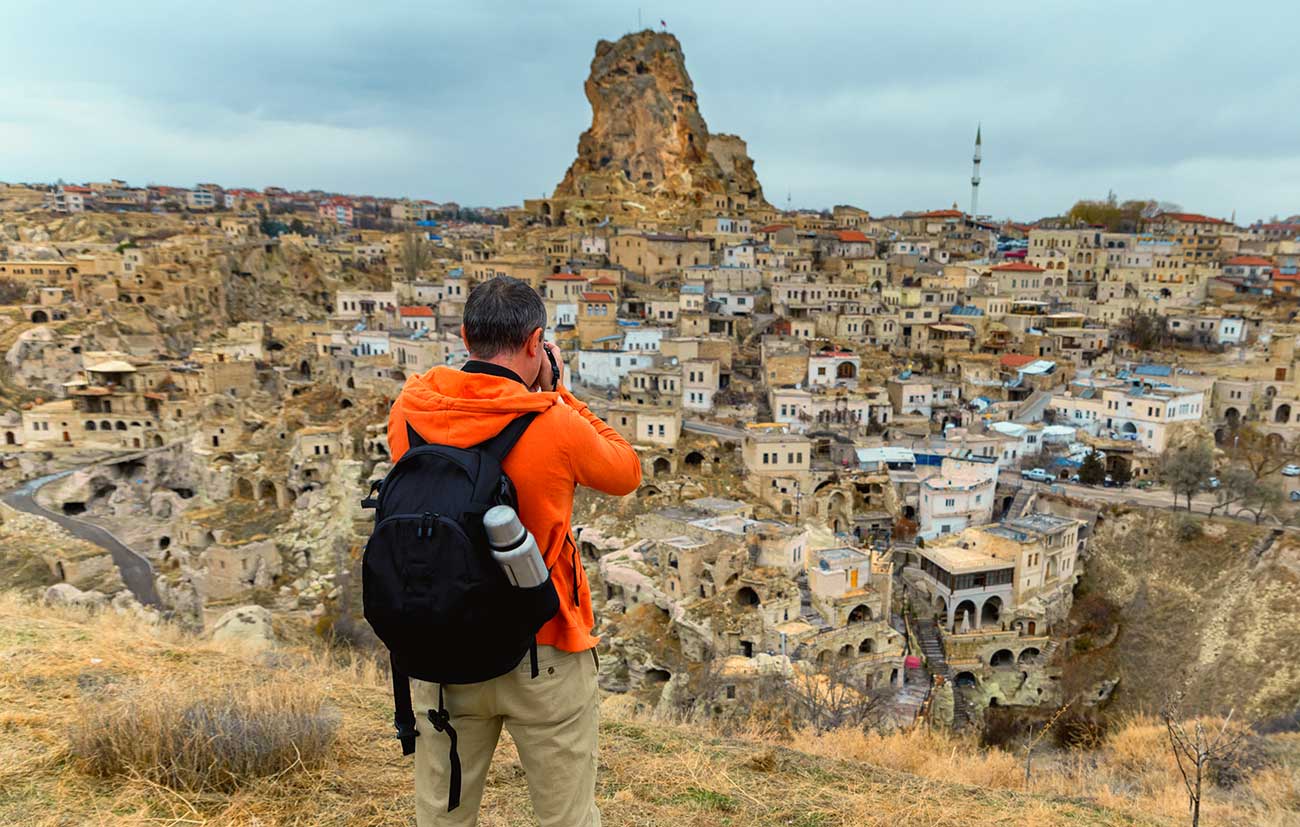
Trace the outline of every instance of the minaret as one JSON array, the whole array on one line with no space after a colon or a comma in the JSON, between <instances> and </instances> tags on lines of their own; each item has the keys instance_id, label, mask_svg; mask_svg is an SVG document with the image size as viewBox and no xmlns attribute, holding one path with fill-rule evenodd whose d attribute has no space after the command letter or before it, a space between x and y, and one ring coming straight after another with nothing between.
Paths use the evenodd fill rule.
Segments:
<instances>
[{"instance_id":1,"label":"minaret","mask_svg":"<svg viewBox=\"0 0 1300 827\"><path fill-rule=\"evenodd\" d=\"M971 180L972 192L971 199L970 216L973 220L978 214L978 196L980 180L981 145L982 144L981 131L981 126L977 124L977 134L975 142L975 147L973 159L973 170Z\"/></svg>"}]
</instances>

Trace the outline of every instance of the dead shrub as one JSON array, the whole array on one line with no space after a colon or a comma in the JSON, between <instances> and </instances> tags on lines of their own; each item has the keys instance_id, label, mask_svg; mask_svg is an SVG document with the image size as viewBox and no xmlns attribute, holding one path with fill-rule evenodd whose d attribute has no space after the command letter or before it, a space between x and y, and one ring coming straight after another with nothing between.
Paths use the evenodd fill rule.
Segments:
<instances>
[{"instance_id":1,"label":"dead shrub","mask_svg":"<svg viewBox=\"0 0 1300 827\"><path fill-rule=\"evenodd\" d=\"M1093 592L1075 601L1073 614L1079 624L1078 629L1079 634L1102 635L1110 630L1119 619L1120 607L1114 601L1099 593Z\"/></svg>"},{"instance_id":2,"label":"dead shrub","mask_svg":"<svg viewBox=\"0 0 1300 827\"><path fill-rule=\"evenodd\" d=\"M235 683L169 687L138 685L105 702L82 706L82 719L74 724L70 734L71 750L87 772L100 776L138 777L185 792L232 792L248 782L283 774L295 768L319 765L333 743L338 727L338 715L325 707L321 695L305 685L280 678L259 684Z\"/></svg>"},{"instance_id":3,"label":"dead shrub","mask_svg":"<svg viewBox=\"0 0 1300 827\"><path fill-rule=\"evenodd\" d=\"M1063 749L1096 749L1105 744L1109 733L1109 724L1106 718L1089 710L1071 708L1058 716L1052 727L1052 737L1057 746Z\"/></svg>"},{"instance_id":4,"label":"dead shrub","mask_svg":"<svg viewBox=\"0 0 1300 827\"><path fill-rule=\"evenodd\" d=\"M1200 521L1193 517L1184 515L1177 518L1175 525L1175 532L1178 539L1183 542L1190 542L1202 537L1204 532L1203 527Z\"/></svg>"},{"instance_id":5,"label":"dead shrub","mask_svg":"<svg viewBox=\"0 0 1300 827\"><path fill-rule=\"evenodd\" d=\"M986 748L994 747L1009 749L1025 735L1026 729L1024 717L1018 710L1001 707L991 707L985 711L983 728L980 734L980 746Z\"/></svg>"}]
</instances>

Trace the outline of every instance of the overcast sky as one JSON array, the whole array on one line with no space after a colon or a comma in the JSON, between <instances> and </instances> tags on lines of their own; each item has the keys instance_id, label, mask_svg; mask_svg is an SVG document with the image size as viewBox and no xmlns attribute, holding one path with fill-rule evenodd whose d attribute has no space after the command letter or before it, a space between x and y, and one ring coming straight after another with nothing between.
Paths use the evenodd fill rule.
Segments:
<instances>
[{"instance_id":1,"label":"overcast sky","mask_svg":"<svg viewBox=\"0 0 1300 827\"><path fill-rule=\"evenodd\" d=\"M1025 219L1061 213L1078 197L1154 197L1241 222L1300 212L1300 4L1294 1L1225 3L1076 0L1069 2L694 2L642 4L644 26L664 20L680 40L710 130L745 138L769 200L781 207L852 203L878 214L951 206L969 209L971 152L976 123L983 121L984 143L980 213ZM637 2L467 2L153 2L5 0L0 46L6 72L0 87L0 181L128 179L131 183L309 188L501 206L551 192L572 160L591 111L582 90L597 39L615 39L637 26Z\"/></svg>"}]
</instances>

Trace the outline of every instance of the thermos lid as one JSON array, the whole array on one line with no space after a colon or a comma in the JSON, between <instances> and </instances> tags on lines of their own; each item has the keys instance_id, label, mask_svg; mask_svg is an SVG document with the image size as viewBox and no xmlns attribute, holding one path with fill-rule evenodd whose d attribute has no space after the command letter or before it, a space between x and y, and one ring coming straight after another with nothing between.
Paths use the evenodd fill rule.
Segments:
<instances>
[{"instance_id":1,"label":"thermos lid","mask_svg":"<svg viewBox=\"0 0 1300 827\"><path fill-rule=\"evenodd\" d=\"M488 510L483 517L483 522L489 543L494 547L503 549L514 545L521 538L525 531L514 509L504 505L498 505Z\"/></svg>"}]
</instances>

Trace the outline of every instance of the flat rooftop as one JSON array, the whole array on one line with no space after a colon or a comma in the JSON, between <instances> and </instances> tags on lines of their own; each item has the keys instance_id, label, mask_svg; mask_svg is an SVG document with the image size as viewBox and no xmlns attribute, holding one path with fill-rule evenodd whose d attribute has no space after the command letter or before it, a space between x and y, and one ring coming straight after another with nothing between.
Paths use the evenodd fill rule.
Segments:
<instances>
[{"instance_id":1,"label":"flat rooftop","mask_svg":"<svg viewBox=\"0 0 1300 827\"><path fill-rule=\"evenodd\" d=\"M954 574L993 569L1003 569L1011 567L1011 563L991 556L973 549L966 549L956 546L944 546L942 547L929 547L918 549L918 553L928 558L947 571Z\"/></svg>"}]
</instances>

